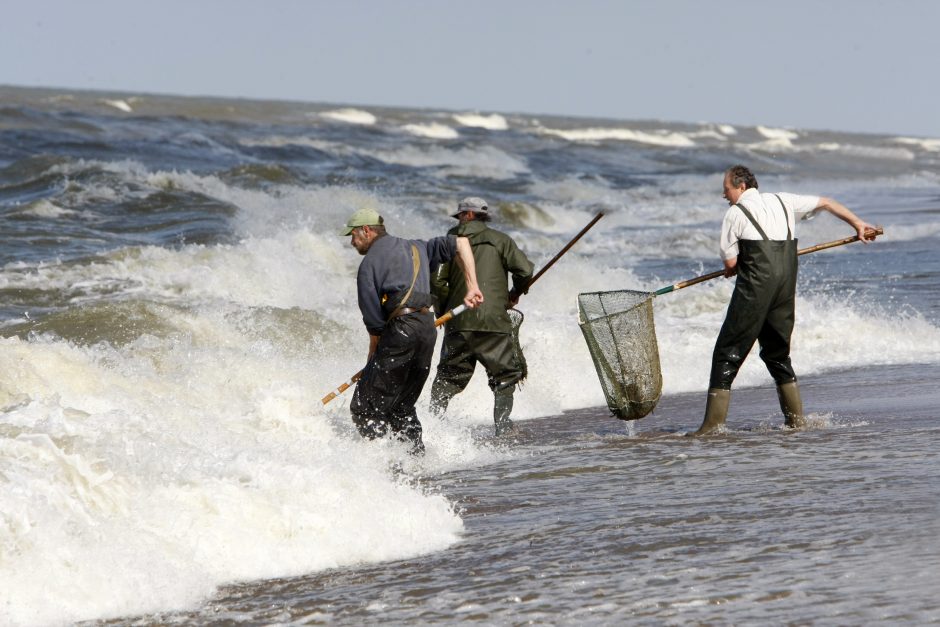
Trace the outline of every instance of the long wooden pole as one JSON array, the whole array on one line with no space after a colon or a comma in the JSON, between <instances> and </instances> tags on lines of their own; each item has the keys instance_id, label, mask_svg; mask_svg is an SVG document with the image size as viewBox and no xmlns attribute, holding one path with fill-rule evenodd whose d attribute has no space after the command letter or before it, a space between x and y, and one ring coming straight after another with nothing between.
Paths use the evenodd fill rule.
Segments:
<instances>
[{"instance_id":1,"label":"long wooden pole","mask_svg":"<svg viewBox=\"0 0 940 627\"><path fill-rule=\"evenodd\" d=\"M657 296L713 279L724 275L724 270L714 272L668 286L662 288L653 293ZM816 245L799 250L797 254L802 255L811 253L859 241L859 235ZM877 227L873 229L866 230L866 240L873 240L878 236L883 235L883 227Z\"/></svg>"},{"instance_id":2,"label":"long wooden pole","mask_svg":"<svg viewBox=\"0 0 940 627\"><path fill-rule=\"evenodd\" d=\"M540 277L559 259L604 215L603 212L599 212L578 234L537 273L533 277L529 282L524 293L527 293L532 284ZM348 380L336 388L321 399L322 404L325 405L344 392L361 378L364 371L360 370ZM439 327L461 313L466 309L466 305L459 305L435 320L435 327Z\"/></svg>"},{"instance_id":3,"label":"long wooden pole","mask_svg":"<svg viewBox=\"0 0 940 627\"><path fill-rule=\"evenodd\" d=\"M589 230L604 216L604 212L599 212L578 234L567 243L563 249L559 252L543 267L538 271L528 283L526 290L522 293L528 293L528 291L535 282L539 278L559 259Z\"/></svg>"}]
</instances>

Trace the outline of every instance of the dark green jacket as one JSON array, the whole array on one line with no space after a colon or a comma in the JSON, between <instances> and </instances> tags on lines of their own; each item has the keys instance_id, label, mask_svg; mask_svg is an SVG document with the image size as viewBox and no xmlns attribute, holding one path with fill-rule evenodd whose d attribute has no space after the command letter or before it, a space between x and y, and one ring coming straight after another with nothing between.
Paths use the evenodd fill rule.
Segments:
<instances>
[{"instance_id":1,"label":"dark green jacket","mask_svg":"<svg viewBox=\"0 0 940 627\"><path fill-rule=\"evenodd\" d=\"M534 266L510 236L490 228L483 222L476 220L457 225L448 234L468 237L473 251L478 282L485 300L481 306L463 313L446 324L447 331L488 331L510 333L511 329L510 319L506 311L509 294L508 274L512 275L512 286L518 293L524 291L533 274ZM439 315L461 304L466 293L466 284L461 270L455 261L442 264L431 277L431 289L439 305L437 309Z\"/></svg>"}]
</instances>

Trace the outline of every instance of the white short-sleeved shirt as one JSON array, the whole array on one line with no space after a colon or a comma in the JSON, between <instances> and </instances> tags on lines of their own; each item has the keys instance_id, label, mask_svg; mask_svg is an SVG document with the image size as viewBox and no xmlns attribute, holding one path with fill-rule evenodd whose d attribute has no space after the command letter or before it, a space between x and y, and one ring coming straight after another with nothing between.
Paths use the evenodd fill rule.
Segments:
<instances>
[{"instance_id":1,"label":"white short-sleeved shirt","mask_svg":"<svg viewBox=\"0 0 940 627\"><path fill-rule=\"evenodd\" d=\"M795 216L800 218L816 209L820 200L819 196L800 195L782 192L777 194L769 193L760 193L754 188L749 188L742 193L738 200L751 214L764 231L770 240L787 240L787 226L795 239ZM731 206L726 213L723 220L720 239L720 253L723 261L739 256L738 240L759 240L763 239L751 222L737 206ZM777 195L782 200L786 210L786 222Z\"/></svg>"}]
</instances>

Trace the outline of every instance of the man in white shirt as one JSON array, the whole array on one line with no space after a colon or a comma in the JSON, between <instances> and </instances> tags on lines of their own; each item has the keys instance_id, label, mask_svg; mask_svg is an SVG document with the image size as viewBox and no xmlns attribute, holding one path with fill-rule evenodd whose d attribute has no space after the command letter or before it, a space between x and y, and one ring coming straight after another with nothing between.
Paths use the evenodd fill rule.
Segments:
<instances>
[{"instance_id":1,"label":"man in white shirt","mask_svg":"<svg viewBox=\"0 0 940 627\"><path fill-rule=\"evenodd\" d=\"M790 358L790 340L794 322L794 309L797 272L797 245L794 237L795 217L819 210L828 211L853 227L863 243L874 239L873 229L842 204L830 198L782 193L777 194L759 193L756 177L745 166L736 165L726 171L723 184L725 198L731 206L724 217L720 239L720 251L724 264L726 277L737 276L735 288L714 349L705 415L702 425L694 435L708 435L723 427L730 402L730 386L756 340L760 346L760 354L776 384L786 427L799 428L805 425L800 394Z\"/></svg>"}]
</instances>

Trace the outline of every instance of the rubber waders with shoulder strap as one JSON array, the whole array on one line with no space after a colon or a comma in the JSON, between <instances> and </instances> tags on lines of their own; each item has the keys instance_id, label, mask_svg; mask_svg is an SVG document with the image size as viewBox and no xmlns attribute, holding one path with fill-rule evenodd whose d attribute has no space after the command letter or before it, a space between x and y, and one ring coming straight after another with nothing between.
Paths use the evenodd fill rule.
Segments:
<instances>
[{"instance_id":1,"label":"rubber waders with shoulder strap","mask_svg":"<svg viewBox=\"0 0 940 627\"><path fill-rule=\"evenodd\" d=\"M731 393L729 389L710 388L708 391L707 401L704 420L700 428L692 435L696 436L707 435L714 433L724 426L726 419L729 406Z\"/></svg>"},{"instance_id":2,"label":"rubber waders with shoulder strap","mask_svg":"<svg viewBox=\"0 0 940 627\"><path fill-rule=\"evenodd\" d=\"M802 428L806 426L806 421L803 412L801 397L797 381L793 381L777 386L777 389L780 406L785 418L785 426L796 429Z\"/></svg>"}]
</instances>

